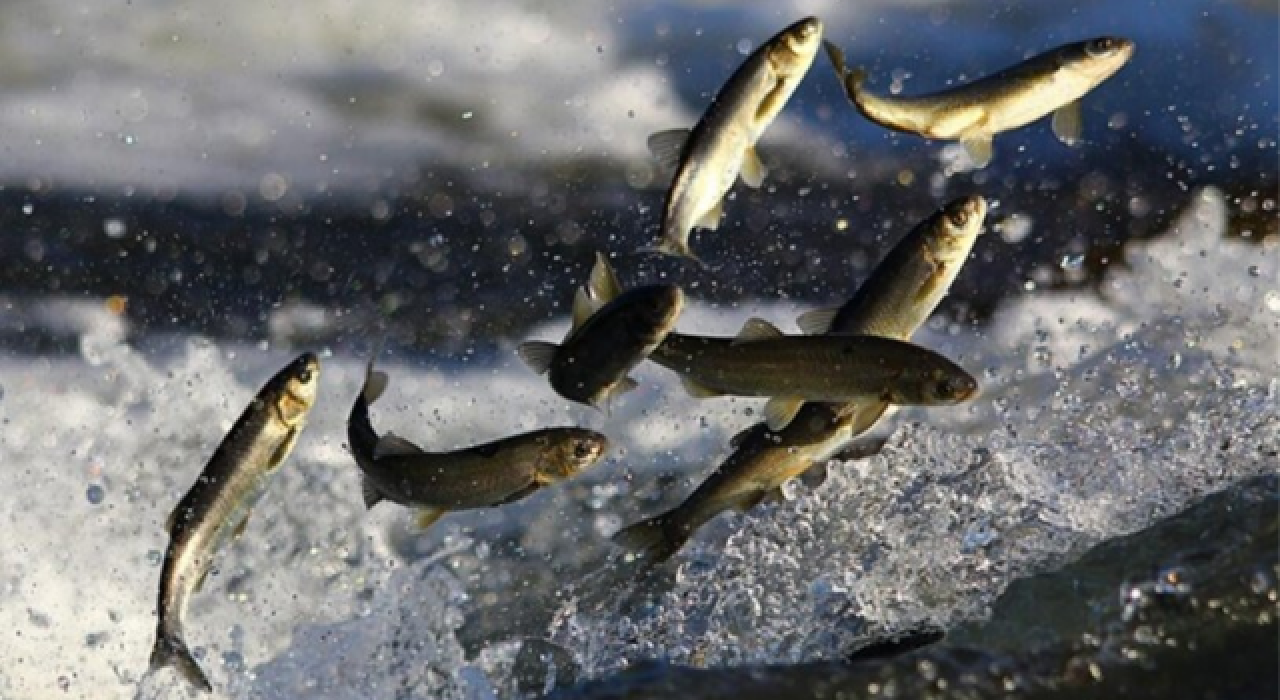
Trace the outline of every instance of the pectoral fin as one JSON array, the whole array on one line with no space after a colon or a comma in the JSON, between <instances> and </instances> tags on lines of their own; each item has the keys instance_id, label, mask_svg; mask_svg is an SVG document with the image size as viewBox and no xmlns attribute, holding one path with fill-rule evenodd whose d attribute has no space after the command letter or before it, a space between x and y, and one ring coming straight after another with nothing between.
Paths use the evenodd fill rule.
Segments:
<instances>
[{"instance_id":1,"label":"pectoral fin","mask_svg":"<svg viewBox=\"0 0 1280 700\"><path fill-rule=\"evenodd\" d=\"M804 402L802 397L774 397L769 400L763 409L766 421L771 431L777 432L783 430L794 419Z\"/></svg>"},{"instance_id":2,"label":"pectoral fin","mask_svg":"<svg viewBox=\"0 0 1280 700\"><path fill-rule=\"evenodd\" d=\"M976 167L983 168L987 166L990 162L993 154L992 141L990 136L983 135L967 138L962 140L962 144Z\"/></svg>"},{"instance_id":3,"label":"pectoral fin","mask_svg":"<svg viewBox=\"0 0 1280 700\"><path fill-rule=\"evenodd\" d=\"M373 483L370 479L362 474L360 479L361 483L361 489L363 502L368 510L370 509L385 499L382 493Z\"/></svg>"},{"instance_id":4,"label":"pectoral fin","mask_svg":"<svg viewBox=\"0 0 1280 700\"><path fill-rule=\"evenodd\" d=\"M810 311L798 316L797 323L800 329L807 335L821 335L829 332L835 319L839 312L839 308L829 308Z\"/></svg>"},{"instance_id":5,"label":"pectoral fin","mask_svg":"<svg viewBox=\"0 0 1280 700\"><path fill-rule=\"evenodd\" d=\"M438 508L422 507L417 510L415 517L415 524L418 529L425 530L432 526L434 523L447 514L447 510Z\"/></svg>"},{"instance_id":6,"label":"pectoral fin","mask_svg":"<svg viewBox=\"0 0 1280 700\"><path fill-rule=\"evenodd\" d=\"M719 199L712 208L700 217L695 226L703 229L714 230L718 229L723 213L723 199Z\"/></svg>"},{"instance_id":7,"label":"pectoral fin","mask_svg":"<svg viewBox=\"0 0 1280 700\"><path fill-rule=\"evenodd\" d=\"M237 541L241 538L248 526L250 512L246 512L244 516L233 530L232 535L232 540Z\"/></svg>"},{"instance_id":8,"label":"pectoral fin","mask_svg":"<svg viewBox=\"0 0 1280 700\"><path fill-rule=\"evenodd\" d=\"M266 465L268 470L274 470L282 464L291 452L297 441L301 432L298 428L293 428L286 437L276 449Z\"/></svg>"},{"instance_id":9,"label":"pectoral fin","mask_svg":"<svg viewBox=\"0 0 1280 700\"><path fill-rule=\"evenodd\" d=\"M521 344L517 349L518 356L537 374L543 374L548 371L557 351L558 346L553 343L542 341L531 341Z\"/></svg>"},{"instance_id":10,"label":"pectoral fin","mask_svg":"<svg viewBox=\"0 0 1280 700\"><path fill-rule=\"evenodd\" d=\"M754 147L748 147L744 153L740 170L740 177L747 186L754 188L759 188L762 184L767 173L767 169L761 161L757 152Z\"/></svg>"},{"instance_id":11,"label":"pectoral fin","mask_svg":"<svg viewBox=\"0 0 1280 700\"><path fill-rule=\"evenodd\" d=\"M621 379L605 392L593 405L600 409L605 411L606 414L610 414L613 401L625 394L637 388L639 384L636 380L628 376Z\"/></svg>"},{"instance_id":12,"label":"pectoral fin","mask_svg":"<svg viewBox=\"0 0 1280 700\"><path fill-rule=\"evenodd\" d=\"M1069 146L1074 146L1080 141L1082 133L1082 120L1080 100L1075 100L1057 109L1053 114L1051 122L1052 129L1057 138Z\"/></svg>"},{"instance_id":13,"label":"pectoral fin","mask_svg":"<svg viewBox=\"0 0 1280 700\"><path fill-rule=\"evenodd\" d=\"M668 130L655 133L648 138L647 145L651 153L663 168L674 171L679 165L682 152L685 144L690 136L691 130L682 128Z\"/></svg>"}]
</instances>

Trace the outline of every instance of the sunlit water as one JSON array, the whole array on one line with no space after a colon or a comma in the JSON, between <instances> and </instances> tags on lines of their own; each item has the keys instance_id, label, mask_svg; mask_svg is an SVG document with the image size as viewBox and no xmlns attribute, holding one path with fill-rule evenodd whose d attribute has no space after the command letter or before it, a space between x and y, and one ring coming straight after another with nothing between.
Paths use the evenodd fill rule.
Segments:
<instances>
[{"instance_id":1,"label":"sunlit water","mask_svg":"<svg viewBox=\"0 0 1280 700\"><path fill-rule=\"evenodd\" d=\"M5 134L0 251L0 337L26 351L0 357L0 650L0 697L167 697L186 688L169 670L147 676L166 517L259 384L313 337L323 341L322 395L300 444L189 610L189 641L221 697L509 698L522 638L550 639L583 678L602 678L647 659L708 666L834 660L872 639L924 623L949 627L980 619L1015 578L1059 567L1096 544L1160 521L1208 493L1280 467L1280 254L1274 232L1277 38L1274 7L1226 2L1025 4L795 2L756 7L705 3L524 5L483 0L408 8L389 0L286 5L136 1L121 6L50 2L0 9L0 122ZM515 359L507 337L487 337L469 322L511 306L526 328L567 299L572 261L603 247L623 256L649 232L662 180L643 150L648 132L689 124L728 71L766 35L810 12L884 90L925 91L1069 40L1111 32L1138 40L1135 62L1085 100L1086 146L1068 150L1039 125L998 138L992 168L967 173L959 147L884 132L851 112L822 57L761 147L776 176L762 192L737 191L722 233L700 237L724 263L721 276L689 276L691 297L747 300L688 309L681 331L732 335L749 315L765 315L789 332L807 305L777 300L788 293L837 302L912 217L951 196L979 191L994 203L988 232L956 286L1002 300L983 323L935 321L915 339L955 359L983 380L983 397L966 407L899 413L880 456L832 465L821 486L789 485L789 500L712 521L671 563L642 579L607 542L616 528L674 503L726 454L729 437L759 418L759 400L691 400L666 371L642 366L642 385L608 416L564 403ZM583 425L607 432L617 448L584 477L508 507L449 517L423 536L390 504L366 513L345 442L345 418L373 341L367 324L380 310L414 332L429 322L447 326L457 352L423 355L389 342L390 392L374 409L374 424L441 451L548 425ZM1087 254L1150 232L1184 206L1174 226L1152 241L1130 242L1093 291ZM537 325L529 335L555 340L568 322Z\"/></svg>"},{"instance_id":2,"label":"sunlit water","mask_svg":"<svg viewBox=\"0 0 1280 700\"><path fill-rule=\"evenodd\" d=\"M984 375L987 391L971 406L902 415L882 455L833 467L823 486L791 488L792 500L713 521L671 564L640 606L605 537L627 520L654 509L654 481L664 469L688 470L666 496L676 497L723 455L728 436L756 418L757 401L689 400L666 373L646 367L643 385L609 417L566 405L514 360L430 368L418 360L388 359L392 390L375 408L374 422L440 450L545 425L576 423L605 429L620 447L589 477L504 509L448 518L424 538L412 534L403 513L385 505L367 515L359 501L355 466L343 449L344 416L361 378L361 357L324 357L323 392L306 434L254 514L245 537L226 552L190 612L189 637L219 692L236 697L364 697L400 688L404 697L489 697L511 687L506 674L522 636L543 636L568 649L591 677L649 657L712 665L836 658L863 639L925 621L948 625L979 617L1012 579L1062 563L1100 540L1135 530L1235 481L1277 469L1273 446L1280 443L1280 267L1274 245L1223 239L1225 202L1215 190L1196 193L1176 230L1149 244L1131 246L1103 286L1104 295L1038 293L1009 301L988 326L931 327L918 338ZM6 514L0 620L16 633L4 640L0 688L6 696L155 696L182 682L167 672L144 678L154 625L154 595L165 538L162 521L256 386L288 353L189 337L151 338L141 350L103 304L89 301L27 309L27 323L53 315L80 335L79 355L4 359L0 489ZM695 309L680 322L705 332L729 331L754 311L786 326L800 309L777 304L727 313ZM563 323L534 334L554 338ZM484 651L466 655L461 639ZM468 624L487 630L478 643Z\"/></svg>"}]
</instances>

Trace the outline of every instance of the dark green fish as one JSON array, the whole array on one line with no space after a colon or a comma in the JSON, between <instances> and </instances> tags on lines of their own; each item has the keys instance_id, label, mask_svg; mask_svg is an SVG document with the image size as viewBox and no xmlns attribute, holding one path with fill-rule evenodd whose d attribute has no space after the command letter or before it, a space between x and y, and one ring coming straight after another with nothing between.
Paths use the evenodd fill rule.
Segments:
<instances>
[{"instance_id":1,"label":"dark green fish","mask_svg":"<svg viewBox=\"0 0 1280 700\"><path fill-rule=\"evenodd\" d=\"M608 451L607 437L589 430L567 427L538 430L452 452L430 453L390 432L379 437L370 422L369 407L383 392L387 384L386 374L372 370L372 359L366 373L365 384L352 407L348 424L348 437L353 455L360 469L364 503L370 508L384 500L418 509L418 525L425 528L450 511L496 506L522 499L543 487L569 478L595 464Z\"/></svg>"},{"instance_id":2,"label":"dark green fish","mask_svg":"<svg viewBox=\"0 0 1280 700\"><path fill-rule=\"evenodd\" d=\"M781 430L788 424L805 401L843 402L864 399L877 399L900 405L952 405L966 400L977 394L978 382L959 366L937 353L905 341L869 335L786 336L765 320L751 319L736 338L710 338L670 333L649 359L681 375L686 389L695 397L730 395L771 397L764 410L770 429Z\"/></svg>"},{"instance_id":3,"label":"dark green fish","mask_svg":"<svg viewBox=\"0 0 1280 700\"><path fill-rule=\"evenodd\" d=\"M150 663L151 671L172 665L193 684L207 693L213 688L186 646L182 627L191 595L199 591L218 551L246 528L251 509L264 493L270 477L286 459L297 441L317 394L320 365L315 354L304 353L271 378L251 402L223 440L197 480L167 519L170 541L162 569L158 602L158 626Z\"/></svg>"},{"instance_id":4,"label":"dark green fish","mask_svg":"<svg viewBox=\"0 0 1280 700\"><path fill-rule=\"evenodd\" d=\"M740 433L730 444L735 450L677 508L621 530L612 539L649 563L658 563L675 554L701 525L726 509L747 510L768 497L779 498L778 489L786 481L831 458L877 422L890 405L878 398L844 403L808 402L783 431L772 431L762 422ZM849 302L837 309L812 312L801 317L800 326L810 333L872 334L907 341L940 303L967 257L981 230L987 206L981 197L967 197L950 202L907 234L873 271Z\"/></svg>"},{"instance_id":5,"label":"dark green fish","mask_svg":"<svg viewBox=\"0 0 1280 700\"><path fill-rule=\"evenodd\" d=\"M635 388L638 384L627 374L657 347L674 325L683 307L684 295L678 287L670 285L643 286L623 292L606 259L599 253L588 286L579 290L575 298L572 328L561 345L540 341L529 341L518 347L518 354L535 372L548 374L551 386L562 396L571 400L607 410L612 399Z\"/></svg>"}]
</instances>

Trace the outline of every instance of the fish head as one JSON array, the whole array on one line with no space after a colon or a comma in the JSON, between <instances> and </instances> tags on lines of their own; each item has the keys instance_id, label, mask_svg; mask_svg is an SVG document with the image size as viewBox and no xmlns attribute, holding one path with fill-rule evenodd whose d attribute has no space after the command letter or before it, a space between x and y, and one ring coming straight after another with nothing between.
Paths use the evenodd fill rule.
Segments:
<instances>
[{"instance_id":1,"label":"fish head","mask_svg":"<svg viewBox=\"0 0 1280 700\"><path fill-rule=\"evenodd\" d=\"M976 194L949 201L938 213L938 219L926 241L935 257L947 263L957 263L967 257L977 236L982 232L987 210L986 199Z\"/></svg>"},{"instance_id":2,"label":"fish head","mask_svg":"<svg viewBox=\"0 0 1280 700\"><path fill-rule=\"evenodd\" d=\"M536 470L540 480L551 483L568 479L592 466L607 453L609 446L608 438L602 434L589 430L577 428L564 428L548 432L540 441L542 448L539 455Z\"/></svg>"},{"instance_id":3,"label":"fish head","mask_svg":"<svg viewBox=\"0 0 1280 700\"><path fill-rule=\"evenodd\" d=\"M1095 85L1110 77L1129 61L1135 50L1135 43L1129 39L1114 37L1100 37L1070 45L1065 48L1060 60L1065 69L1085 79L1088 84Z\"/></svg>"},{"instance_id":4,"label":"fish head","mask_svg":"<svg viewBox=\"0 0 1280 700\"><path fill-rule=\"evenodd\" d=\"M947 367L932 370L923 386L926 393L924 405L952 405L967 401L978 393L979 387L976 379L963 370L957 367Z\"/></svg>"},{"instance_id":5,"label":"fish head","mask_svg":"<svg viewBox=\"0 0 1280 700\"><path fill-rule=\"evenodd\" d=\"M796 22L780 32L772 43L769 55L769 62L776 74L784 77L806 73L822 43L824 25L818 17L808 17Z\"/></svg>"},{"instance_id":6,"label":"fish head","mask_svg":"<svg viewBox=\"0 0 1280 700\"><path fill-rule=\"evenodd\" d=\"M902 368L888 384L880 399L887 403L902 405L935 406L959 404L978 394L978 381L957 365L940 356L929 358L916 357L913 361L916 365Z\"/></svg>"},{"instance_id":7,"label":"fish head","mask_svg":"<svg viewBox=\"0 0 1280 700\"><path fill-rule=\"evenodd\" d=\"M281 420L291 427L299 425L305 418L317 396L319 384L320 368L318 357L313 353L308 352L299 356L277 375L278 385L273 391L275 404Z\"/></svg>"}]
</instances>

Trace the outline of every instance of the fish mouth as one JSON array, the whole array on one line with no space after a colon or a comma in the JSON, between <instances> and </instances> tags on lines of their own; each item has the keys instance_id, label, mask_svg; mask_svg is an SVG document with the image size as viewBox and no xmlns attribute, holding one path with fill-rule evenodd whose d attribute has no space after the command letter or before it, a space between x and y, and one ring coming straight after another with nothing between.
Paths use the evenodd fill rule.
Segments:
<instances>
[{"instance_id":1,"label":"fish mouth","mask_svg":"<svg viewBox=\"0 0 1280 700\"><path fill-rule=\"evenodd\" d=\"M824 28L823 22L818 17L808 17L797 22L786 30L786 46L793 53L799 55L807 55L816 53L817 46L822 36Z\"/></svg>"}]
</instances>

